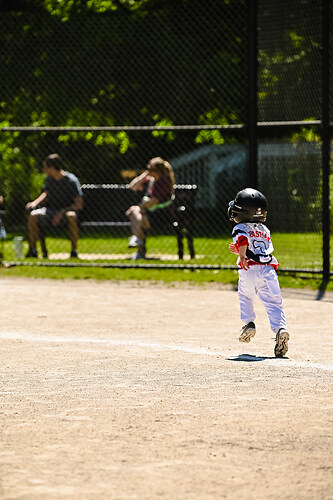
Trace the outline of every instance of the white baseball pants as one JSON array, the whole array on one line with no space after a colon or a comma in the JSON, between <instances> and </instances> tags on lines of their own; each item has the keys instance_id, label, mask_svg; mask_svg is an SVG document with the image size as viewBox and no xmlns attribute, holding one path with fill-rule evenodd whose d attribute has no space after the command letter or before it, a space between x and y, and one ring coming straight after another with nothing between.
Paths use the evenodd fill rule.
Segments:
<instances>
[{"instance_id":1,"label":"white baseball pants","mask_svg":"<svg viewBox=\"0 0 333 500\"><path fill-rule=\"evenodd\" d=\"M245 324L255 321L256 317L253 303L257 295L264 305L269 319L272 331L276 334L280 328L286 329L287 325L283 305L282 297L277 274L273 267L266 265L253 265L246 271L240 268L239 272L238 293L240 304L241 319Z\"/></svg>"}]
</instances>

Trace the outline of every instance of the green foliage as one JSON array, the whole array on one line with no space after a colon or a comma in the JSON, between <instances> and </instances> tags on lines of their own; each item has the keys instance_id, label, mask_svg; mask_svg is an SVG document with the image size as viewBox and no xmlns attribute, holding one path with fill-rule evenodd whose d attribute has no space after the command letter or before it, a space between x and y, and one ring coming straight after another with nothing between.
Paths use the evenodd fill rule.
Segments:
<instances>
[{"instance_id":1,"label":"green foliage","mask_svg":"<svg viewBox=\"0 0 333 500\"><path fill-rule=\"evenodd\" d=\"M42 178L38 170L35 159L26 152L28 147L30 150L30 145L23 141L19 132L14 133L2 133L2 139L0 142L0 152L2 159L0 170L0 179L1 193L4 197L7 214L6 220L9 225L17 225L24 220L25 212L25 203L31 199L30 197L38 193L43 183ZM33 144L33 139L31 136L29 142Z\"/></svg>"},{"instance_id":2,"label":"green foliage","mask_svg":"<svg viewBox=\"0 0 333 500\"><path fill-rule=\"evenodd\" d=\"M242 84L236 89L232 82L234 73L245 76L245 68L240 53L244 49L243 30L245 3L206 1L205 6L205 23L197 15L203 8L201 0L170 2L161 0L41 0L34 2L17 1L13 3L5 2L0 20L0 41L5 48L4 55L0 60L1 84L0 122L2 126L57 126L66 127L87 126L160 125L209 123L222 117L214 114L229 102L226 122L239 119L243 113L244 91ZM177 139L175 132L157 131L145 137L131 135L124 131L106 132L68 132L64 130L60 133L2 133L1 140L0 188L5 195L10 222L24 223L24 204L34 197L41 183L41 162L46 155L56 151L64 156L69 170L76 174L82 182L122 182L121 169L146 164L148 151L158 150L158 154L168 156ZM198 136L198 142L223 143L224 139L218 131ZM225 84L222 89L220 72L223 66ZM233 18L233 29L229 28L229 18Z\"/></svg>"},{"instance_id":3,"label":"green foliage","mask_svg":"<svg viewBox=\"0 0 333 500\"><path fill-rule=\"evenodd\" d=\"M247 2L243 0L178 0L18 0L1 4L0 36L3 52L0 60L1 84L0 121L2 126L87 126L200 124L204 125L246 123L247 89L245 83L248 79L246 25ZM151 134L139 136L122 131L110 132L62 132L58 135L47 133L1 133L0 189L5 196L9 223L24 224L24 204L37 195L42 183L41 161L49 152L57 151L65 155L69 168L84 182L122 182L121 170L126 168L139 169L152 151L158 150L161 155L180 155L202 144L220 145L232 140L220 130L203 130L194 134L186 145L180 145L176 132L157 130ZM259 11L259 23L262 29L259 57L259 109L263 119L271 119L271 111L277 110L284 118L320 116L319 84L313 88L313 70L320 59L320 50L312 16L314 3L309 0L291 0L285 12L285 22L280 24L281 43L274 43L264 30L278 22L275 9L282 9L279 2L262 2ZM287 206L288 214L303 212L310 225L306 229L320 229L320 172L316 164L305 172L300 162L284 174L286 164L281 160L281 183L272 182L272 171L265 173L269 198L274 200L279 189L281 194L279 210ZM318 129L305 127L287 139L298 143L303 141L321 144ZM309 111L300 95L315 103Z\"/></svg>"},{"instance_id":4,"label":"green foliage","mask_svg":"<svg viewBox=\"0 0 333 500\"><path fill-rule=\"evenodd\" d=\"M174 132L170 131L171 132L167 131L162 130L162 131L155 130L152 132L152 136L156 138L160 138L165 137L168 142L172 141L176 138L176 134ZM158 126L163 127L172 126L173 124L172 120L166 117L161 119L158 114L153 117L154 121L155 119L155 124L158 128Z\"/></svg>"},{"instance_id":5,"label":"green foliage","mask_svg":"<svg viewBox=\"0 0 333 500\"><path fill-rule=\"evenodd\" d=\"M298 143L302 142L303 141L311 143L320 143L321 139L320 135L316 127L303 127L297 132L292 133L291 137L290 138L291 142ZM308 118L309 122L315 118Z\"/></svg>"},{"instance_id":6,"label":"green foliage","mask_svg":"<svg viewBox=\"0 0 333 500\"><path fill-rule=\"evenodd\" d=\"M134 11L143 7L150 0L44 0L44 4L46 9L50 14L59 18L63 21L67 21L76 14L81 14L87 12L102 14L107 13L114 12L122 8L128 9L130 11Z\"/></svg>"},{"instance_id":7,"label":"green foliage","mask_svg":"<svg viewBox=\"0 0 333 500\"><path fill-rule=\"evenodd\" d=\"M1 31L10 57L2 62L2 73L8 77L4 83L5 112L11 125L100 125L154 123L154 116L166 117L167 123L197 123L213 109L224 109L232 97L233 105L228 107L238 118L243 112L236 109L243 100L243 89L241 85L237 91L232 84L232 72L245 73L239 53L243 49L242 18L240 14L234 18L234 33L225 38L219 32L228 27L228 19L237 8L234 3L208 2L206 12L207 22L199 24L194 15L202 9L201 1L169 3L147 0L90 1L44 0L40 14L32 16L27 12L6 14L1 22ZM225 72L223 90L219 84L221 65ZM125 15L140 10L141 16Z\"/></svg>"},{"instance_id":8,"label":"green foliage","mask_svg":"<svg viewBox=\"0 0 333 500\"><path fill-rule=\"evenodd\" d=\"M314 18L318 13L318 6L310 0L291 0L287 3L279 2L263 2L258 10L258 23L261 28L260 33L260 47L258 61L258 76L260 121L295 120L303 120L310 114L319 118L321 114L320 105L321 100L320 88L313 74L320 72L321 49L320 44L320 22L314 24ZM271 29L279 33L279 42L275 44Z\"/></svg>"}]
</instances>

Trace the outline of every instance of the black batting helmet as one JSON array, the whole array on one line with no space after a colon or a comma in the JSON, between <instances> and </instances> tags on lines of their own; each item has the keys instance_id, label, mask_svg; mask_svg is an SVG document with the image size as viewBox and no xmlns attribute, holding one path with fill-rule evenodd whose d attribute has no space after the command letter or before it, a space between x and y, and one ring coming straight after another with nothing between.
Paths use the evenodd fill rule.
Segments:
<instances>
[{"instance_id":1,"label":"black batting helmet","mask_svg":"<svg viewBox=\"0 0 333 500\"><path fill-rule=\"evenodd\" d=\"M238 192L234 200L229 202L228 213L229 219L237 223L246 222L265 222L267 217L267 201L264 195L256 189L246 188Z\"/></svg>"}]
</instances>

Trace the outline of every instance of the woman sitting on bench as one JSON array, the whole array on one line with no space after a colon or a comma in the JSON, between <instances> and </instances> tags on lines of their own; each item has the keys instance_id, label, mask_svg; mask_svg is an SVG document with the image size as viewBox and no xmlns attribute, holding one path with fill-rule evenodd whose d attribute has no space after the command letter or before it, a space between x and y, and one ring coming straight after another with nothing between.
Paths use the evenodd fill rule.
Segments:
<instances>
[{"instance_id":1,"label":"woman sitting on bench","mask_svg":"<svg viewBox=\"0 0 333 500\"><path fill-rule=\"evenodd\" d=\"M140 175L132 180L129 186L134 191L145 191L145 194L140 205L131 206L126 212L131 224L132 235L129 240L129 248L139 247L136 255L135 259L145 258L145 232L150 228L149 213L157 209L164 209L172 204L174 197L174 188L175 180L173 171L171 165L160 157L155 157L150 160L147 165L147 169Z\"/></svg>"}]
</instances>

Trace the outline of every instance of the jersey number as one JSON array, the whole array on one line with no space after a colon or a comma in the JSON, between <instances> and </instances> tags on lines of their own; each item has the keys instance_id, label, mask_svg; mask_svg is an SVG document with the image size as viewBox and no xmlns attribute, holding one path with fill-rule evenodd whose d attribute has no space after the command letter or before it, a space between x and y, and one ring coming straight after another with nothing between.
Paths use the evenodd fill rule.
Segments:
<instances>
[{"instance_id":1,"label":"jersey number","mask_svg":"<svg viewBox=\"0 0 333 500\"><path fill-rule=\"evenodd\" d=\"M254 249L260 249L260 253L264 255L266 251L266 242L262 241L254 240L252 244L253 244Z\"/></svg>"}]
</instances>

